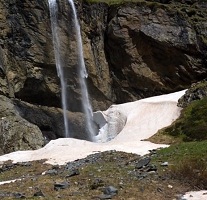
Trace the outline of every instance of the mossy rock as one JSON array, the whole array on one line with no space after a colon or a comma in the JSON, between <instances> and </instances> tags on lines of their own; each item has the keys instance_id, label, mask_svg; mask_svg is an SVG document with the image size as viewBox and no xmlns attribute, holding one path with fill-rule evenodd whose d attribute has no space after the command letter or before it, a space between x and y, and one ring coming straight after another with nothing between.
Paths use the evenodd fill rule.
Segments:
<instances>
[{"instance_id":1,"label":"mossy rock","mask_svg":"<svg viewBox=\"0 0 207 200\"><path fill-rule=\"evenodd\" d=\"M170 126L162 130L161 133L165 135L165 134L173 136L181 139L184 141L198 141L207 140L207 97L204 98L200 100L194 101L185 108L182 110L181 115L178 120L177 120Z\"/></svg>"},{"instance_id":2,"label":"mossy rock","mask_svg":"<svg viewBox=\"0 0 207 200\"><path fill-rule=\"evenodd\" d=\"M194 84L186 91L185 95L178 100L178 105L179 107L183 107L183 108L189 105L191 102L202 99L206 97L207 97L207 80L204 80L199 82L195 84Z\"/></svg>"}]
</instances>

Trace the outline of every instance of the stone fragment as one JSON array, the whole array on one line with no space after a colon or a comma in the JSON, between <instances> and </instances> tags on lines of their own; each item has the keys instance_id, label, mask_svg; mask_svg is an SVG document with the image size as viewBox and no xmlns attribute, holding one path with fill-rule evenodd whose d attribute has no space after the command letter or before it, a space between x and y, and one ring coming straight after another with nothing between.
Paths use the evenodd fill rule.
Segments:
<instances>
[{"instance_id":1,"label":"stone fragment","mask_svg":"<svg viewBox=\"0 0 207 200\"><path fill-rule=\"evenodd\" d=\"M142 167L146 166L150 163L151 159L149 157L145 157L141 159L136 163L136 164L135 168L138 169L142 168Z\"/></svg>"},{"instance_id":2,"label":"stone fragment","mask_svg":"<svg viewBox=\"0 0 207 200\"><path fill-rule=\"evenodd\" d=\"M161 163L161 166L168 166L170 164L168 162L165 162Z\"/></svg>"},{"instance_id":3,"label":"stone fragment","mask_svg":"<svg viewBox=\"0 0 207 200\"><path fill-rule=\"evenodd\" d=\"M36 192L35 192L33 196L36 197L45 197L45 196L41 190L40 190Z\"/></svg>"},{"instance_id":4,"label":"stone fragment","mask_svg":"<svg viewBox=\"0 0 207 200\"><path fill-rule=\"evenodd\" d=\"M105 195L116 195L118 193L118 189L113 186L108 186L102 189L102 190Z\"/></svg>"},{"instance_id":5,"label":"stone fragment","mask_svg":"<svg viewBox=\"0 0 207 200\"><path fill-rule=\"evenodd\" d=\"M79 169L71 169L70 171L69 169L68 175L67 173L66 178L74 176L81 174L80 173Z\"/></svg>"},{"instance_id":6,"label":"stone fragment","mask_svg":"<svg viewBox=\"0 0 207 200\"><path fill-rule=\"evenodd\" d=\"M54 186L54 190L65 189L69 187L69 183L67 182L57 182L59 183L55 183Z\"/></svg>"}]
</instances>

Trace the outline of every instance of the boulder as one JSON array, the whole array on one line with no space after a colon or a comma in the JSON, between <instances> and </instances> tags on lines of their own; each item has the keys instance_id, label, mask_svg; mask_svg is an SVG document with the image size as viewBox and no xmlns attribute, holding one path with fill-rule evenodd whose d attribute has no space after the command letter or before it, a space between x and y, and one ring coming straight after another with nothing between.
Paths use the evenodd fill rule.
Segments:
<instances>
[{"instance_id":1,"label":"boulder","mask_svg":"<svg viewBox=\"0 0 207 200\"><path fill-rule=\"evenodd\" d=\"M0 148L1 146L0 151L1 154L8 153L19 150L27 150L31 149L32 150L40 148L44 145L44 139L42 134L39 128L35 125L30 123L21 117L20 117L11 100L1 95L0 96Z\"/></svg>"},{"instance_id":2,"label":"boulder","mask_svg":"<svg viewBox=\"0 0 207 200\"><path fill-rule=\"evenodd\" d=\"M178 101L178 106L183 108L188 106L192 101L200 100L206 97L207 97L207 80L202 80L204 81L201 81L191 85L191 86L186 92Z\"/></svg>"}]
</instances>

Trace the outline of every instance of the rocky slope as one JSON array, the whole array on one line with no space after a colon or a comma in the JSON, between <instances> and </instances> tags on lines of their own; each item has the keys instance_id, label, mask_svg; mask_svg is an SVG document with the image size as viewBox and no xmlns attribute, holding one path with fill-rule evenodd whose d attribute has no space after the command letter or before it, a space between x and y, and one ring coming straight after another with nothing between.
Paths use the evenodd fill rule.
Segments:
<instances>
[{"instance_id":1,"label":"rocky slope","mask_svg":"<svg viewBox=\"0 0 207 200\"><path fill-rule=\"evenodd\" d=\"M39 198L48 200L59 199L84 200L102 200L106 199L123 200L151 200L149 199L158 200L202 200L206 199L207 194L206 191L207 173L205 161L206 155L205 151L207 148L206 141L203 146L201 155L193 162L189 163L189 158L195 158L195 150L199 144L178 145L170 148L157 151L153 150L147 156L141 157L136 154L132 154L116 151L109 151L93 154L83 159L79 159L75 161L66 163L65 165L53 165L45 164L43 160L28 162L24 162L12 163L9 161L0 164L1 168L0 179L0 193L1 199L37 199ZM186 191L206 189L201 191L199 196L192 193L184 198L183 195Z\"/></svg>"},{"instance_id":2,"label":"rocky slope","mask_svg":"<svg viewBox=\"0 0 207 200\"><path fill-rule=\"evenodd\" d=\"M94 110L105 109L112 103L121 103L159 94L172 92L189 87L192 83L204 79L207 73L207 44L206 1L150 1L138 0L134 3L122 3L110 5L103 3L91 3L84 1L77 1L76 5L82 30L84 57L89 76L87 82L92 104ZM0 94L9 98L16 98L29 103L31 112L35 114L38 108L30 104L40 105L38 109L44 112L45 106L60 108L61 104L60 83L55 66L54 53L52 41L50 16L47 0L14 0L10 1L0 0L0 26L1 30L0 37ZM71 104L69 111L80 112L80 91L76 86L78 82L73 55L67 50L74 47L74 43L68 39L72 37L69 31L70 9L66 0L59 0L59 18L61 38L63 39L61 50L64 54L64 64L70 72L68 80L70 94L68 100ZM52 133L49 138L63 137L62 117L52 117L47 121L49 125L43 126L45 120L44 115L39 115L34 119L28 115L24 114L24 118L37 125L42 132ZM19 102L18 113L24 113L26 104ZM75 120L74 125L74 130L79 128L80 123ZM81 138L85 139L84 132L81 128ZM57 116L59 112L49 111L55 113L51 116ZM1 130L0 134L4 135L5 131Z\"/></svg>"}]
</instances>

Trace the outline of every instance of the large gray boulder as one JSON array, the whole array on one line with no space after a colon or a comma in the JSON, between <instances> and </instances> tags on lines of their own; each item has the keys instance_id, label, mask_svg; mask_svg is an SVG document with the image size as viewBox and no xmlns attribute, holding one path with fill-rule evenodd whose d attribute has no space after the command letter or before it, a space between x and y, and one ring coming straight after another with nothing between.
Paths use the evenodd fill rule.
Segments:
<instances>
[{"instance_id":1,"label":"large gray boulder","mask_svg":"<svg viewBox=\"0 0 207 200\"><path fill-rule=\"evenodd\" d=\"M44 145L44 138L39 128L35 125L30 123L26 120L21 117L13 104L11 100L1 95L0 96L0 152L1 154L8 153L19 150L32 150L40 148Z\"/></svg>"}]
</instances>

